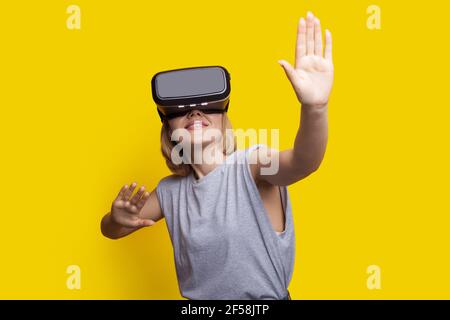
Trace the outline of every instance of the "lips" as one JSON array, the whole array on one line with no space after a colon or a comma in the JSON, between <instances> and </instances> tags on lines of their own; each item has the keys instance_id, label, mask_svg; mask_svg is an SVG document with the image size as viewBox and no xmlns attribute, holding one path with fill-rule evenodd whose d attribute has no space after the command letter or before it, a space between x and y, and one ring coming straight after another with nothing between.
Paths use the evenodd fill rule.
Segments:
<instances>
[{"instance_id":1,"label":"lips","mask_svg":"<svg viewBox=\"0 0 450 320\"><path fill-rule=\"evenodd\" d=\"M196 119L189 122L185 127L185 129L190 130L200 129L208 126L208 123L200 119Z\"/></svg>"}]
</instances>

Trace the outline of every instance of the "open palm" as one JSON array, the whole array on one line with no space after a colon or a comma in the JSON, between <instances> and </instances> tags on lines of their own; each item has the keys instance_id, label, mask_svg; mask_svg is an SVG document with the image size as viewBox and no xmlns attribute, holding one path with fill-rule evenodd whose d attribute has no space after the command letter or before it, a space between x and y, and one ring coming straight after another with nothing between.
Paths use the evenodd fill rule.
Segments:
<instances>
[{"instance_id":1,"label":"open palm","mask_svg":"<svg viewBox=\"0 0 450 320\"><path fill-rule=\"evenodd\" d=\"M298 99L302 105L313 106L322 106L327 104L333 83L334 73L334 68L332 60L332 44L331 33L327 29L325 33L325 48L323 48L322 33L319 19L315 18L311 12L308 12L306 20L301 18L298 25L295 59L295 67L292 67L287 61L283 60L278 61L283 68L296 93Z\"/></svg>"},{"instance_id":2,"label":"open palm","mask_svg":"<svg viewBox=\"0 0 450 320\"><path fill-rule=\"evenodd\" d=\"M125 227L134 228L149 226L153 225L155 221L149 219L145 219L140 216L141 211L149 197L149 193L145 191L145 187L143 185L135 195L131 196L137 184L134 181L131 186L125 185L122 187L112 205L111 212L112 217L115 222Z\"/></svg>"}]
</instances>

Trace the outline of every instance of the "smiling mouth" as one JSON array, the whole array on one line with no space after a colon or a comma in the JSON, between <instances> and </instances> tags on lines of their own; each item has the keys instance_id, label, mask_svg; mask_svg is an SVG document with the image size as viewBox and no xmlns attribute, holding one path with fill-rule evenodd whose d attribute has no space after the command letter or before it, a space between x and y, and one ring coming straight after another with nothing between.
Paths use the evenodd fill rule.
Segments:
<instances>
[{"instance_id":1,"label":"smiling mouth","mask_svg":"<svg viewBox=\"0 0 450 320\"><path fill-rule=\"evenodd\" d=\"M208 126L208 124L201 120L197 120L192 123L191 123L185 127L185 129L190 130L194 130L201 129Z\"/></svg>"}]
</instances>

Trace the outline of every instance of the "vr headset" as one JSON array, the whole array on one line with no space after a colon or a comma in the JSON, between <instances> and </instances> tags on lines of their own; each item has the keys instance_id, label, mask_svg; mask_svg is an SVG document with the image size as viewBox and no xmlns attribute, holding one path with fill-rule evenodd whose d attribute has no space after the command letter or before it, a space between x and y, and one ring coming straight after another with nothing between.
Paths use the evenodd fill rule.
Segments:
<instances>
[{"instance_id":1,"label":"vr headset","mask_svg":"<svg viewBox=\"0 0 450 320\"><path fill-rule=\"evenodd\" d=\"M231 90L230 85L230 74L224 67L218 66L203 66L197 67L175 69L156 73L152 78L151 82L153 99L157 106L157 110L161 120L168 119L184 115L193 109L198 109L205 113L212 113L225 112L228 110L229 100Z\"/></svg>"}]
</instances>

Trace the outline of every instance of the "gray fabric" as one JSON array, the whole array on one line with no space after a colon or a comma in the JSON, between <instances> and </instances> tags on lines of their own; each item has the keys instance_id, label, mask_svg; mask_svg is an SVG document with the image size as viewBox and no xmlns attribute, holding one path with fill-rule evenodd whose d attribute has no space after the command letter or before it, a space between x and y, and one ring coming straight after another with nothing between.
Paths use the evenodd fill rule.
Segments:
<instances>
[{"instance_id":1,"label":"gray fabric","mask_svg":"<svg viewBox=\"0 0 450 320\"><path fill-rule=\"evenodd\" d=\"M286 187L281 187L281 191L286 218L286 228L279 236L273 229L262 200L250 171L248 160L249 152L261 144L255 144L249 148L237 151L227 157L225 162L197 181L192 174L186 177L174 175L163 178L158 184L156 190L172 243L179 289L182 296L189 299L274 299L279 300L286 297L293 270L295 254L295 237L290 198Z\"/></svg>"}]
</instances>

